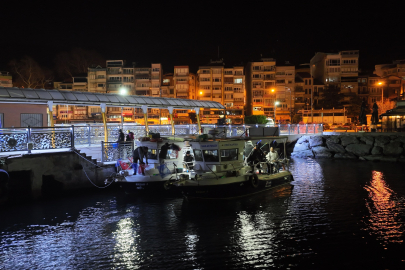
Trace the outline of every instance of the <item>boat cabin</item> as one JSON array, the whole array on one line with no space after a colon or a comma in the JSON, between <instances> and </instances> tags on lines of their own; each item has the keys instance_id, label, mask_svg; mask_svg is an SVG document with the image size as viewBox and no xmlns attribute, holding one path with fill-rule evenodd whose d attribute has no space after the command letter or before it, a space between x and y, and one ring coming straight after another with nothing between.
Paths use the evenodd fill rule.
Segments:
<instances>
[{"instance_id":1,"label":"boat cabin","mask_svg":"<svg viewBox=\"0 0 405 270\"><path fill-rule=\"evenodd\" d=\"M194 169L197 173L199 171L214 172L225 172L231 170L237 170L243 166L243 158L244 140L213 140L211 141L191 142L191 146L193 150L195 162Z\"/></svg>"}]
</instances>

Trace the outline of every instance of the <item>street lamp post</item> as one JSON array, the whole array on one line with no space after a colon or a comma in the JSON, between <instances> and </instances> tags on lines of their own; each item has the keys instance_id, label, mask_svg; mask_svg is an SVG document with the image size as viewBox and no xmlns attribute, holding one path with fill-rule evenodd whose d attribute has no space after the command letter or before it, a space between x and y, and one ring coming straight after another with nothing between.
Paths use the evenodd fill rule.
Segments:
<instances>
[{"instance_id":1,"label":"street lamp post","mask_svg":"<svg viewBox=\"0 0 405 270\"><path fill-rule=\"evenodd\" d=\"M119 91L119 94L122 95L126 95L128 91L127 88L123 87L121 87ZM121 107L121 125L123 129L124 120L123 111L123 107Z\"/></svg>"},{"instance_id":2,"label":"street lamp post","mask_svg":"<svg viewBox=\"0 0 405 270\"><path fill-rule=\"evenodd\" d=\"M274 103L274 125L276 122L276 107L279 103L280 102L276 101Z\"/></svg>"}]
</instances>

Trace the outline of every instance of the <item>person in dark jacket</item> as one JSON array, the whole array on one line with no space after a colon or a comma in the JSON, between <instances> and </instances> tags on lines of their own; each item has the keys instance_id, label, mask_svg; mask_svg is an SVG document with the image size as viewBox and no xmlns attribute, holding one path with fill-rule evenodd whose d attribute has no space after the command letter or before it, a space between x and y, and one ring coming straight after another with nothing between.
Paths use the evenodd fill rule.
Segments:
<instances>
[{"instance_id":1,"label":"person in dark jacket","mask_svg":"<svg viewBox=\"0 0 405 270\"><path fill-rule=\"evenodd\" d=\"M252 171L254 172L254 168L255 164L259 163L263 161L264 157L263 151L261 149L261 144L259 143L254 147L253 151L249 157L248 156L247 162L251 164ZM259 168L258 166L257 168Z\"/></svg>"},{"instance_id":2,"label":"person in dark jacket","mask_svg":"<svg viewBox=\"0 0 405 270\"><path fill-rule=\"evenodd\" d=\"M169 147L170 147L168 143L166 142L161 148L160 150L159 157L160 164L163 164L164 163L164 159L166 159L167 154Z\"/></svg>"},{"instance_id":3,"label":"person in dark jacket","mask_svg":"<svg viewBox=\"0 0 405 270\"><path fill-rule=\"evenodd\" d=\"M126 135L126 142L129 142L134 140L134 134L128 130L127 132L129 133Z\"/></svg>"},{"instance_id":4,"label":"person in dark jacket","mask_svg":"<svg viewBox=\"0 0 405 270\"><path fill-rule=\"evenodd\" d=\"M191 156L190 151L187 151L185 156L184 157L184 162L188 165L186 166L190 169L193 169L193 164L194 158L195 157Z\"/></svg>"},{"instance_id":5,"label":"person in dark jacket","mask_svg":"<svg viewBox=\"0 0 405 270\"><path fill-rule=\"evenodd\" d=\"M147 158L148 151L148 147L140 146L135 149L133 153L133 161L134 175L138 174L137 173L138 165L138 161L139 161L141 169L142 175L145 175L144 171L145 167L145 163L143 161L144 157L147 165L148 165L148 156Z\"/></svg>"},{"instance_id":6,"label":"person in dark jacket","mask_svg":"<svg viewBox=\"0 0 405 270\"><path fill-rule=\"evenodd\" d=\"M124 142L125 140L125 135L122 130L123 129L119 129L119 133L117 142Z\"/></svg>"}]
</instances>

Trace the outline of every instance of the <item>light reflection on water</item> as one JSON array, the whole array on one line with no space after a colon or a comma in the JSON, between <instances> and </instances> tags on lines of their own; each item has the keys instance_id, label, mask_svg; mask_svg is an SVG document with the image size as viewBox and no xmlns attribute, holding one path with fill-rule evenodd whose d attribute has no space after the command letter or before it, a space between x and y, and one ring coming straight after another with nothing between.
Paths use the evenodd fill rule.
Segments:
<instances>
[{"instance_id":1,"label":"light reflection on water","mask_svg":"<svg viewBox=\"0 0 405 270\"><path fill-rule=\"evenodd\" d=\"M404 214L404 201L398 198L397 194L389 188L384 178L384 174L379 171L372 171L372 179L369 185L364 187L369 193L369 198L366 199L366 205L370 215L364 222L368 225L366 228L370 233L376 235L377 239L381 240L385 243L394 242L402 243L404 241L401 237L404 232L404 226L400 219L400 213Z\"/></svg>"},{"instance_id":2,"label":"light reflection on water","mask_svg":"<svg viewBox=\"0 0 405 270\"><path fill-rule=\"evenodd\" d=\"M336 268L397 268L404 265L405 259L402 246L404 235L403 227L405 183L402 179L404 169L394 164L345 161L317 160L293 160L291 168L295 180L293 192L287 188L274 193L264 193L234 201L209 203L189 204L180 198L124 197L121 191L73 198L63 198L53 202L37 203L1 210L0 215L0 269L202 269L249 269L258 267L286 269Z\"/></svg>"}]
</instances>

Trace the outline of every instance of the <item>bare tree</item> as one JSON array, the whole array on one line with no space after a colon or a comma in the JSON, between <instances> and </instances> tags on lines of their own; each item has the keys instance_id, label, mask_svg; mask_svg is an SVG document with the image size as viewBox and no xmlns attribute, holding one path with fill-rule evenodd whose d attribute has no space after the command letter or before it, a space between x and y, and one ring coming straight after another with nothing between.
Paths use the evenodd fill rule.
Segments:
<instances>
[{"instance_id":1,"label":"bare tree","mask_svg":"<svg viewBox=\"0 0 405 270\"><path fill-rule=\"evenodd\" d=\"M13 60L8 64L11 66L12 70L17 76L15 83L16 86L24 87L29 88L44 88L47 81L52 79L52 75L49 70L45 70L41 67L39 65L34 59L28 56L26 56L19 60Z\"/></svg>"},{"instance_id":2,"label":"bare tree","mask_svg":"<svg viewBox=\"0 0 405 270\"><path fill-rule=\"evenodd\" d=\"M378 106L378 114L380 115L384 113L386 113L387 110L390 110L394 108L396 103L393 101L385 100L384 102L378 101L376 103Z\"/></svg>"},{"instance_id":3,"label":"bare tree","mask_svg":"<svg viewBox=\"0 0 405 270\"><path fill-rule=\"evenodd\" d=\"M75 48L68 52L62 52L57 55L55 61L56 65L56 69L59 75L63 78L72 78L75 74L86 73L88 72L88 68L93 65L105 65L105 59L95 51L82 49L83 48Z\"/></svg>"}]
</instances>

